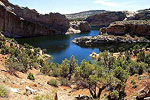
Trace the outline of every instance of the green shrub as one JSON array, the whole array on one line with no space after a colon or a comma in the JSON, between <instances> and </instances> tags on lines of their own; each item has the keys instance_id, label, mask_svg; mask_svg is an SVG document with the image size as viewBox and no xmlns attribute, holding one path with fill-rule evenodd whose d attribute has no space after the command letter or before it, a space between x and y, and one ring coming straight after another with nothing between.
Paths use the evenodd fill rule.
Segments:
<instances>
[{"instance_id":1,"label":"green shrub","mask_svg":"<svg viewBox=\"0 0 150 100\"><path fill-rule=\"evenodd\" d=\"M58 87L58 83L57 80L54 79L49 81L46 83L55 87Z\"/></svg>"},{"instance_id":2,"label":"green shrub","mask_svg":"<svg viewBox=\"0 0 150 100\"><path fill-rule=\"evenodd\" d=\"M30 72L27 78L31 80L35 80L34 75L31 73Z\"/></svg>"},{"instance_id":3,"label":"green shrub","mask_svg":"<svg viewBox=\"0 0 150 100\"><path fill-rule=\"evenodd\" d=\"M147 68L147 64L143 62L131 62L128 67L129 69L128 70L131 76L135 74L137 74L141 75L145 72Z\"/></svg>"},{"instance_id":4,"label":"green shrub","mask_svg":"<svg viewBox=\"0 0 150 100\"><path fill-rule=\"evenodd\" d=\"M34 97L34 100L43 100L43 97L38 95Z\"/></svg>"},{"instance_id":5,"label":"green shrub","mask_svg":"<svg viewBox=\"0 0 150 100\"><path fill-rule=\"evenodd\" d=\"M8 97L8 93L9 95L8 91L4 86L0 85L0 97L4 98Z\"/></svg>"},{"instance_id":6,"label":"green shrub","mask_svg":"<svg viewBox=\"0 0 150 100\"><path fill-rule=\"evenodd\" d=\"M43 95L38 95L33 98L33 100L54 100L55 96L55 94L53 92L50 96L49 94Z\"/></svg>"},{"instance_id":7,"label":"green shrub","mask_svg":"<svg viewBox=\"0 0 150 100\"><path fill-rule=\"evenodd\" d=\"M111 95L111 99L116 100L119 98L119 92L117 90L113 90L115 91L111 92L110 97Z\"/></svg>"},{"instance_id":8,"label":"green shrub","mask_svg":"<svg viewBox=\"0 0 150 100\"><path fill-rule=\"evenodd\" d=\"M61 85L64 86L69 86L70 87L71 86L71 82L69 80L65 79L61 79L60 82Z\"/></svg>"},{"instance_id":9,"label":"green shrub","mask_svg":"<svg viewBox=\"0 0 150 100\"><path fill-rule=\"evenodd\" d=\"M5 66L8 70L10 73L15 74L16 71L25 72L26 72L26 70L22 63L16 61L16 59L15 59L13 57L9 58L5 63Z\"/></svg>"},{"instance_id":10,"label":"green shrub","mask_svg":"<svg viewBox=\"0 0 150 100\"><path fill-rule=\"evenodd\" d=\"M132 88L135 88L133 89L137 88L137 86L135 83Z\"/></svg>"},{"instance_id":11,"label":"green shrub","mask_svg":"<svg viewBox=\"0 0 150 100\"><path fill-rule=\"evenodd\" d=\"M142 80L142 77L140 76L139 75L138 80Z\"/></svg>"},{"instance_id":12,"label":"green shrub","mask_svg":"<svg viewBox=\"0 0 150 100\"><path fill-rule=\"evenodd\" d=\"M132 86L133 84L132 88L137 88L136 81L135 80L131 80Z\"/></svg>"}]
</instances>

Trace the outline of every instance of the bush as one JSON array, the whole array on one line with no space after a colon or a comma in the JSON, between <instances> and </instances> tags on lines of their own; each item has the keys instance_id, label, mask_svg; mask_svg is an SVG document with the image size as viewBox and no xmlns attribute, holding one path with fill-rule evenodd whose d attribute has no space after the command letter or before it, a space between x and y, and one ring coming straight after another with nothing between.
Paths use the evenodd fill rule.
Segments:
<instances>
[{"instance_id":1,"label":"bush","mask_svg":"<svg viewBox=\"0 0 150 100\"><path fill-rule=\"evenodd\" d=\"M71 82L69 80L65 79L61 79L60 82L61 85L64 86L69 86L70 87L71 86Z\"/></svg>"},{"instance_id":2,"label":"bush","mask_svg":"<svg viewBox=\"0 0 150 100\"><path fill-rule=\"evenodd\" d=\"M27 71L25 67L24 67L22 63L16 61L16 59L15 59L12 57L8 59L5 63L5 67L9 69L8 70L11 74L15 74L16 71L25 72Z\"/></svg>"},{"instance_id":3,"label":"bush","mask_svg":"<svg viewBox=\"0 0 150 100\"><path fill-rule=\"evenodd\" d=\"M54 79L49 81L46 83L55 87L58 87L58 83L57 80Z\"/></svg>"},{"instance_id":4,"label":"bush","mask_svg":"<svg viewBox=\"0 0 150 100\"><path fill-rule=\"evenodd\" d=\"M115 90L110 94L111 98L111 99L116 100L119 98L119 92L116 90Z\"/></svg>"},{"instance_id":5,"label":"bush","mask_svg":"<svg viewBox=\"0 0 150 100\"><path fill-rule=\"evenodd\" d=\"M60 66L60 75L65 78L68 76L69 72L69 64L68 66L69 61L70 60L67 59L63 60L61 65Z\"/></svg>"},{"instance_id":6,"label":"bush","mask_svg":"<svg viewBox=\"0 0 150 100\"><path fill-rule=\"evenodd\" d=\"M132 86L133 84L132 88L137 88L136 81L135 80L131 80Z\"/></svg>"},{"instance_id":7,"label":"bush","mask_svg":"<svg viewBox=\"0 0 150 100\"><path fill-rule=\"evenodd\" d=\"M4 86L0 85L0 97L4 98L8 97L8 93L9 95L8 91Z\"/></svg>"},{"instance_id":8,"label":"bush","mask_svg":"<svg viewBox=\"0 0 150 100\"><path fill-rule=\"evenodd\" d=\"M145 72L147 68L147 64L142 62L131 62L129 65L129 69L128 70L131 76L135 74L137 74L141 75Z\"/></svg>"},{"instance_id":9,"label":"bush","mask_svg":"<svg viewBox=\"0 0 150 100\"><path fill-rule=\"evenodd\" d=\"M27 78L31 80L35 80L34 75L31 73L30 72Z\"/></svg>"},{"instance_id":10,"label":"bush","mask_svg":"<svg viewBox=\"0 0 150 100\"><path fill-rule=\"evenodd\" d=\"M38 95L34 97L34 100L42 100L43 98L44 97Z\"/></svg>"},{"instance_id":11,"label":"bush","mask_svg":"<svg viewBox=\"0 0 150 100\"><path fill-rule=\"evenodd\" d=\"M54 95L50 95L46 94L48 95L39 95L35 96L33 100L54 100Z\"/></svg>"}]
</instances>

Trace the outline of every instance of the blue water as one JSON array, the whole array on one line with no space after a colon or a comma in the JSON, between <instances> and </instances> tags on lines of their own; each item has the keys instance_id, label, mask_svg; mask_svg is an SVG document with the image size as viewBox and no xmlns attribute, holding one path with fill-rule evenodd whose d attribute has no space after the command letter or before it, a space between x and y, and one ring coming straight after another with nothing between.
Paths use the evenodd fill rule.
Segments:
<instances>
[{"instance_id":1,"label":"blue water","mask_svg":"<svg viewBox=\"0 0 150 100\"><path fill-rule=\"evenodd\" d=\"M71 56L74 55L76 59L77 59L79 63L80 62L84 59L88 60L92 60L90 56L89 56L92 52L96 52L99 53L99 48L85 48L78 46L77 45L72 43L72 40L77 37L86 36L94 36L99 34L99 31L97 30L91 30L91 32L79 34L71 35L67 35L51 36L45 36L29 38L25 38L17 39L18 42L22 44L27 43L35 47L39 47L43 49L46 49L48 54L49 54L53 56L53 60L52 58L51 62L60 63L66 58L70 59Z\"/></svg>"}]
</instances>

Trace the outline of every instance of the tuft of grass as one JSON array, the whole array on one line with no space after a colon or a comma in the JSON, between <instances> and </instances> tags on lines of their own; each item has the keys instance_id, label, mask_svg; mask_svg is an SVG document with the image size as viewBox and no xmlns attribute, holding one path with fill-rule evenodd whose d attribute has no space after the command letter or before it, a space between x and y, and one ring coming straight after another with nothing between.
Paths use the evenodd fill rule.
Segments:
<instances>
[{"instance_id":1,"label":"tuft of grass","mask_svg":"<svg viewBox=\"0 0 150 100\"><path fill-rule=\"evenodd\" d=\"M44 97L38 95L34 97L34 100L42 100L43 98Z\"/></svg>"},{"instance_id":2,"label":"tuft of grass","mask_svg":"<svg viewBox=\"0 0 150 100\"><path fill-rule=\"evenodd\" d=\"M58 87L58 83L57 80L54 79L49 81L46 83L55 87Z\"/></svg>"},{"instance_id":3,"label":"tuft of grass","mask_svg":"<svg viewBox=\"0 0 150 100\"><path fill-rule=\"evenodd\" d=\"M5 98L7 98L9 93L7 89L2 85L0 85L0 97Z\"/></svg>"}]
</instances>

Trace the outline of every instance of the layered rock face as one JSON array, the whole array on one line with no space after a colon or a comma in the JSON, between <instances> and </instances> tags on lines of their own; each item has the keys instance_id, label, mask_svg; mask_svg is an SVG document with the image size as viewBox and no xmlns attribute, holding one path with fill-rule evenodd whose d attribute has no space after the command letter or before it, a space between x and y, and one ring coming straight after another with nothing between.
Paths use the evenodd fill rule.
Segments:
<instances>
[{"instance_id":1,"label":"layered rock face","mask_svg":"<svg viewBox=\"0 0 150 100\"><path fill-rule=\"evenodd\" d=\"M20 37L38 36L43 35L47 35L64 34L68 30L69 26L69 22L65 17L65 16L58 13L52 13L44 15L39 14L36 10L31 10L27 8L22 8L18 6L16 6L10 3L6 0L0 0L1 4L0 2L0 30L7 35L13 37L19 36Z\"/></svg>"},{"instance_id":2,"label":"layered rock face","mask_svg":"<svg viewBox=\"0 0 150 100\"><path fill-rule=\"evenodd\" d=\"M150 29L149 31L150 27L150 21L142 20L132 20L128 21L121 21L115 22L110 24L110 26L106 28L103 28L99 31L102 33L106 32L108 34L122 35L126 34L137 35L150 36Z\"/></svg>"},{"instance_id":3,"label":"layered rock face","mask_svg":"<svg viewBox=\"0 0 150 100\"><path fill-rule=\"evenodd\" d=\"M89 36L79 37L72 40L72 42L80 46L92 47L99 46L103 44L109 44L116 43L114 44L121 43L150 43L150 41L146 39L145 39L142 37L134 37L134 38L130 36L121 36L107 35L106 36L104 35L102 36Z\"/></svg>"},{"instance_id":4,"label":"layered rock face","mask_svg":"<svg viewBox=\"0 0 150 100\"><path fill-rule=\"evenodd\" d=\"M65 34L75 34L83 32L88 32L92 29L91 28L90 24L86 21L74 21L70 22L70 27L67 33Z\"/></svg>"},{"instance_id":5,"label":"layered rock face","mask_svg":"<svg viewBox=\"0 0 150 100\"><path fill-rule=\"evenodd\" d=\"M72 21L74 22L70 22L70 26L75 29L77 30L81 30L81 32L89 32L91 28L90 24L86 21Z\"/></svg>"},{"instance_id":6,"label":"layered rock face","mask_svg":"<svg viewBox=\"0 0 150 100\"><path fill-rule=\"evenodd\" d=\"M137 13L133 16L129 17L128 20L149 20L150 18L150 9L146 9L142 10L137 11Z\"/></svg>"},{"instance_id":7,"label":"layered rock face","mask_svg":"<svg viewBox=\"0 0 150 100\"><path fill-rule=\"evenodd\" d=\"M69 14L64 15L70 20L78 19L82 19L82 20L94 15L104 13L108 11L105 10L88 10L90 11L85 11L77 13Z\"/></svg>"},{"instance_id":8,"label":"layered rock face","mask_svg":"<svg viewBox=\"0 0 150 100\"><path fill-rule=\"evenodd\" d=\"M126 14L123 12L105 12L107 13L98 14L87 18L87 19L85 20L89 22L91 26L102 27L103 26L107 26L111 23L115 21L121 21L125 19L126 18Z\"/></svg>"}]
</instances>

